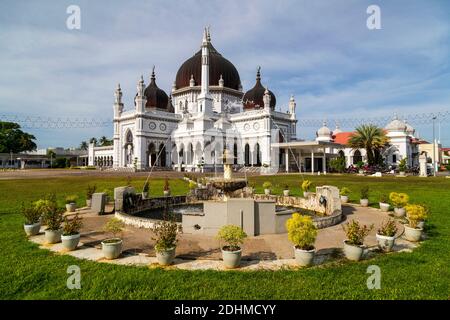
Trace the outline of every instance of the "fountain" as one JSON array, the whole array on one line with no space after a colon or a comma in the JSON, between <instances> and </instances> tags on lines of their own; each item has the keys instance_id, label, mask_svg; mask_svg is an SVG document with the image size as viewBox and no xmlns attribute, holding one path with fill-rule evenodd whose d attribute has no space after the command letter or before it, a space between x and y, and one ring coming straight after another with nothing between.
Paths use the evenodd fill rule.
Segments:
<instances>
[{"instance_id":1,"label":"fountain","mask_svg":"<svg viewBox=\"0 0 450 320\"><path fill-rule=\"evenodd\" d=\"M233 167L232 167L235 158L232 154L229 149L225 149L221 158L224 166L224 173L223 178L212 178L211 181L213 186L217 189L221 190L223 193L223 200L228 200L232 195L234 191L244 188L247 184L247 180L243 179L233 178Z\"/></svg>"}]
</instances>

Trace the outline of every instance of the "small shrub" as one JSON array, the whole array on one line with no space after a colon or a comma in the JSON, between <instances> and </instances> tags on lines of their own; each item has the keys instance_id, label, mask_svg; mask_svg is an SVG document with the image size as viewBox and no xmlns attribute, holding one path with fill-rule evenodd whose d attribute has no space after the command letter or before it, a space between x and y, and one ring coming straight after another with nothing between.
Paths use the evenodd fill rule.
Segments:
<instances>
[{"instance_id":1,"label":"small shrub","mask_svg":"<svg viewBox=\"0 0 450 320\"><path fill-rule=\"evenodd\" d=\"M426 219L428 215L428 211L427 208L421 205L415 204L410 204L405 206L405 208L407 216L409 223L408 225L412 228L417 228L418 223Z\"/></svg>"},{"instance_id":2,"label":"small shrub","mask_svg":"<svg viewBox=\"0 0 450 320\"><path fill-rule=\"evenodd\" d=\"M401 193L391 192L389 196L389 198L393 206L397 208L401 208L405 206L409 201L409 196L405 193Z\"/></svg>"},{"instance_id":3,"label":"small shrub","mask_svg":"<svg viewBox=\"0 0 450 320\"><path fill-rule=\"evenodd\" d=\"M114 217L114 218L109 219L108 221L103 228L103 232L104 231L113 235L113 238L118 238L118 237L122 232L124 227L124 223L120 220Z\"/></svg>"},{"instance_id":4,"label":"small shrub","mask_svg":"<svg viewBox=\"0 0 450 320\"><path fill-rule=\"evenodd\" d=\"M166 191L170 191L170 187L168 178L166 176L165 179L163 190Z\"/></svg>"},{"instance_id":5,"label":"small shrub","mask_svg":"<svg viewBox=\"0 0 450 320\"><path fill-rule=\"evenodd\" d=\"M94 185L92 186L88 185L86 191L86 199L88 200L92 199L92 195L96 192L96 186Z\"/></svg>"},{"instance_id":6,"label":"small shrub","mask_svg":"<svg viewBox=\"0 0 450 320\"><path fill-rule=\"evenodd\" d=\"M233 225L224 225L219 231L216 237L220 240L224 241L227 245L223 247L225 250L232 251L236 251L240 249L240 244L242 244L247 235L240 227Z\"/></svg>"},{"instance_id":7,"label":"small shrub","mask_svg":"<svg viewBox=\"0 0 450 320\"><path fill-rule=\"evenodd\" d=\"M28 225L34 224L39 222L41 215L40 211L32 204L29 206L25 206L22 202L21 211L21 212L25 219L25 224Z\"/></svg>"},{"instance_id":8,"label":"small shrub","mask_svg":"<svg viewBox=\"0 0 450 320\"><path fill-rule=\"evenodd\" d=\"M269 181L265 181L262 186L263 186L263 189L270 189L272 187L272 183Z\"/></svg>"},{"instance_id":9,"label":"small shrub","mask_svg":"<svg viewBox=\"0 0 450 320\"><path fill-rule=\"evenodd\" d=\"M358 221L354 220L352 220L352 221L343 226L343 228L346 234L348 244L358 246L363 245L365 239L374 226L373 224L369 227L365 225L361 226Z\"/></svg>"},{"instance_id":10,"label":"small shrub","mask_svg":"<svg viewBox=\"0 0 450 320\"><path fill-rule=\"evenodd\" d=\"M381 196L380 194L380 198L379 202L382 203L388 203L389 199L387 195L386 194L382 194Z\"/></svg>"},{"instance_id":11,"label":"small shrub","mask_svg":"<svg viewBox=\"0 0 450 320\"><path fill-rule=\"evenodd\" d=\"M310 180L304 180L301 185L302 190L305 192L309 192L310 188L311 188L311 184L312 184Z\"/></svg>"},{"instance_id":12,"label":"small shrub","mask_svg":"<svg viewBox=\"0 0 450 320\"><path fill-rule=\"evenodd\" d=\"M344 196L348 196L350 194L351 190L349 189L350 188L344 187L340 190L340 195Z\"/></svg>"},{"instance_id":13,"label":"small shrub","mask_svg":"<svg viewBox=\"0 0 450 320\"><path fill-rule=\"evenodd\" d=\"M296 248L304 250L310 250L314 248L314 245L317 234L317 229L314 225L312 220L310 216L303 216L298 213L294 213L291 218L286 221L286 226L288 233L288 239L294 244Z\"/></svg>"},{"instance_id":14,"label":"small shrub","mask_svg":"<svg viewBox=\"0 0 450 320\"><path fill-rule=\"evenodd\" d=\"M397 227L394 219L389 219L384 222L381 225L377 232L380 235L391 237L395 236L395 235L397 232Z\"/></svg>"},{"instance_id":15,"label":"small shrub","mask_svg":"<svg viewBox=\"0 0 450 320\"><path fill-rule=\"evenodd\" d=\"M189 189L191 190L195 190L193 189L197 188L197 183L193 181L190 181L189 184Z\"/></svg>"},{"instance_id":16,"label":"small shrub","mask_svg":"<svg viewBox=\"0 0 450 320\"><path fill-rule=\"evenodd\" d=\"M401 159L399 163L399 171L402 172L406 171L407 167L407 159L406 157L402 159Z\"/></svg>"},{"instance_id":17,"label":"small shrub","mask_svg":"<svg viewBox=\"0 0 450 320\"><path fill-rule=\"evenodd\" d=\"M46 199L46 203L44 209L43 215L42 215L44 222L47 226L48 231L49 230L54 230L52 231L60 230L62 222L63 222L63 214L64 210L60 208L58 208L56 200L56 196L53 194L48 197L48 199Z\"/></svg>"},{"instance_id":18,"label":"small shrub","mask_svg":"<svg viewBox=\"0 0 450 320\"><path fill-rule=\"evenodd\" d=\"M66 236L78 234L81 229L83 224L82 222L82 218L79 217L78 212L72 219L68 219L67 216L64 218L63 235Z\"/></svg>"},{"instance_id":19,"label":"small shrub","mask_svg":"<svg viewBox=\"0 0 450 320\"><path fill-rule=\"evenodd\" d=\"M155 250L158 252L164 251L172 248L176 246L178 240L177 237L178 233L181 232L181 227L175 221L171 220L164 220L158 222L153 225L152 231L155 236L151 239L156 241L155 246Z\"/></svg>"},{"instance_id":20,"label":"small shrub","mask_svg":"<svg viewBox=\"0 0 450 320\"><path fill-rule=\"evenodd\" d=\"M360 191L361 199L368 199L369 197L369 187L367 186L363 186Z\"/></svg>"},{"instance_id":21,"label":"small shrub","mask_svg":"<svg viewBox=\"0 0 450 320\"><path fill-rule=\"evenodd\" d=\"M362 169L364 165L364 162L362 161L360 161L356 163L356 166L358 169Z\"/></svg>"},{"instance_id":22,"label":"small shrub","mask_svg":"<svg viewBox=\"0 0 450 320\"><path fill-rule=\"evenodd\" d=\"M68 204L72 203L76 203L76 202L78 198L78 196L76 195L70 195L65 198L65 203Z\"/></svg>"}]
</instances>

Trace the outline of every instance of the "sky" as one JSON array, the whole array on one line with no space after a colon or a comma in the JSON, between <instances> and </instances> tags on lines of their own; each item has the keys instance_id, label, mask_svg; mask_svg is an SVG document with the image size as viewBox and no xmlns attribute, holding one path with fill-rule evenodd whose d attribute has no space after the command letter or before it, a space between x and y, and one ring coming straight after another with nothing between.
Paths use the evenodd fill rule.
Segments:
<instances>
[{"instance_id":1,"label":"sky","mask_svg":"<svg viewBox=\"0 0 450 320\"><path fill-rule=\"evenodd\" d=\"M396 112L405 119L414 114L450 110L450 1L367 1L363 0L329 1L248 1L92 1L41 1L1 0L0 8L0 114L24 116L61 117L81 117L99 119L112 119L114 87L120 82L126 109L132 108L137 82L142 73L147 84L154 64L158 86L169 93L178 68L200 48L203 27L210 26L213 46L237 67L245 92L254 85L256 68L261 65L262 81L277 96L277 110L286 111L290 95L294 95L297 102L297 118L329 119L391 116ZM112 136L112 126L101 128L69 129L29 129L37 138L38 147L76 146L93 136ZM65 12L70 5L78 5L81 11L81 29L69 30L65 24L69 14ZM367 27L367 6L377 4L381 11L381 29L371 30ZM450 116L440 122L442 144L450 147ZM432 140L432 124L417 124L416 129L421 137ZM317 128L298 126L298 138L313 139Z\"/></svg>"}]
</instances>

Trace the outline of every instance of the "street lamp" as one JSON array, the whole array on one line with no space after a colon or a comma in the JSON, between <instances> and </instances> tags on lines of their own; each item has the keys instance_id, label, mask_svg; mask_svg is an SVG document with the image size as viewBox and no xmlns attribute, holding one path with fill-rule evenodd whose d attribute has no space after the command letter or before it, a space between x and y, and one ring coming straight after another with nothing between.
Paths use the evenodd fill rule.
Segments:
<instances>
[{"instance_id":1,"label":"street lamp","mask_svg":"<svg viewBox=\"0 0 450 320\"><path fill-rule=\"evenodd\" d=\"M435 124L436 116L435 116L432 118L433 122L433 175L436 176L436 164L437 166L436 160L435 143Z\"/></svg>"}]
</instances>

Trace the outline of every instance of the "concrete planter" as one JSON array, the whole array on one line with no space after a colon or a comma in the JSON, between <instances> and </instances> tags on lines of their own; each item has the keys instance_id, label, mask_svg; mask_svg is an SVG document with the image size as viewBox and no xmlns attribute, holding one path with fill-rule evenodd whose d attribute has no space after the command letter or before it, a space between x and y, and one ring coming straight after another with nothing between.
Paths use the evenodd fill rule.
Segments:
<instances>
[{"instance_id":1,"label":"concrete planter","mask_svg":"<svg viewBox=\"0 0 450 320\"><path fill-rule=\"evenodd\" d=\"M102 251L105 258L109 260L115 259L119 257L122 252L123 240L118 238L112 238L114 239L110 239L103 241L102 242Z\"/></svg>"},{"instance_id":2,"label":"concrete planter","mask_svg":"<svg viewBox=\"0 0 450 320\"><path fill-rule=\"evenodd\" d=\"M290 190L286 189L288 190L283 190L283 195L286 197L288 197L290 193Z\"/></svg>"},{"instance_id":3,"label":"concrete planter","mask_svg":"<svg viewBox=\"0 0 450 320\"><path fill-rule=\"evenodd\" d=\"M406 213L406 212L404 208L394 208L394 216L399 217L404 217Z\"/></svg>"},{"instance_id":4,"label":"concrete planter","mask_svg":"<svg viewBox=\"0 0 450 320\"><path fill-rule=\"evenodd\" d=\"M41 224L42 223L38 222L37 223L26 225L28 224L24 224L24 231L26 232L27 236L33 236L38 234L40 230Z\"/></svg>"},{"instance_id":5,"label":"concrete planter","mask_svg":"<svg viewBox=\"0 0 450 320\"><path fill-rule=\"evenodd\" d=\"M87 207L91 207L91 199L86 199L86 205Z\"/></svg>"},{"instance_id":6,"label":"concrete planter","mask_svg":"<svg viewBox=\"0 0 450 320\"><path fill-rule=\"evenodd\" d=\"M80 238L80 234L78 233L79 234L69 235L62 235L61 238L63 246L66 250L70 251L75 250L78 245Z\"/></svg>"},{"instance_id":7,"label":"concrete planter","mask_svg":"<svg viewBox=\"0 0 450 320\"><path fill-rule=\"evenodd\" d=\"M224 265L227 269L231 269L239 267L241 259L242 252L242 248L236 251L228 251L223 249L225 248L222 248L222 256L224 264Z\"/></svg>"},{"instance_id":8,"label":"concrete planter","mask_svg":"<svg viewBox=\"0 0 450 320\"><path fill-rule=\"evenodd\" d=\"M421 228L413 228L407 225L404 225L405 231L404 235L407 240L412 242L416 242L420 241L422 235L423 229Z\"/></svg>"},{"instance_id":9,"label":"concrete planter","mask_svg":"<svg viewBox=\"0 0 450 320\"><path fill-rule=\"evenodd\" d=\"M351 245L346 242L349 240L344 240L343 243L344 245L343 250L345 255L347 259L354 261L358 261L362 258L364 251L364 246L359 246Z\"/></svg>"},{"instance_id":10,"label":"concrete planter","mask_svg":"<svg viewBox=\"0 0 450 320\"><path fill-rule=\"evenodd\" d=\"M395 243L395 236L392 236L392 237L376 234L376 238L378 242L378 246L382 251L386 252L390 252L392 249Z\"/></svg>"},{"instance_id":11,"label":"concrete planter","mask_svg":"<svg viewBox=\"0 0 450 320\"><path fill-rule=\"evenodd\" d=\"M380 202L379 205L381 211L384 212L388 212L390 208L390 205L388 203L384 203Z\"/></svg>"},{"instance_id":12,"label":"concrete planter","mask_svg":"<svg viewBox=\"0 0 450 320\"><path fill-rule=\"evenodd\" d=\"M315 249L309 250L305 250L299 249L294 246L295 258L297 264L301 266L309 266L313 264L314 255L315 253Z\"/></svg>"},{"instance_id":13,"label":"concrete planter","mask_svg":"<svg viewBox=\"0 0 450 320\"><path fill-rule=\"evenodd\" d=\"M66 204L66 211L69 212L75 212L76 208L76 203L68 203L70 204Z\"/></svg>"},{"instance_id":14,"label":"concrete planter","mask_svg":"<svg viewBox=\"0 0 450 320\"><path fill-rule=\"evenodd\" d=\"M270 189L264 189L265 196L266 195L270 195L271 191Z\"/></svg>"},{"instance_id":15,"label":"concrete planter","mask_svg":"<svg viewBox=\"0 0 450 320\"><path fill-rule=\"evenodd\" d=\"M164 190L163 193L165 197L166 197L170 196L171 192L170 194L170 190Z\"/></svg>"},{"instance_id":16,"label":"concrete planter","mask_svg":"<svg viewBox=\"0 0 450 320\"><path fill-rule=\"evenodd\" d=\"M56 243L61 242L61 238L62 230L51 230L47 229L46 231L45 229L45 239L48 244L52 244Z\"/></svg>"},{"instance_id":17,"label":"concrete planter","mask_svg":"<svg viewBox=\"0 0 450 320\"><path fill-rule=\"evenodd\" d=\"M369 200L367 199L360 199L360 205L364 207L368 207L369 203Z\"/></svg>"},{"instance_id":18,"label":"concrete planter","mask_svg":"<svg viewBox=\"0 0 450 320\"><path fill-rule=\"evenodd\" d=\"M341 195L340 198L342 204L348 203L349 197L347 196Z\"/></svg>"},{"instance_id":19,"label":"concrete planter","mask_svg":"<svg viewBox=\"0 0 450 320\"><path fill-rule=\"evenodd\" d=\"M175 257L175 253L176 247L174 247L169 249L160 251L156 251L156 256L157 260L160 265L165 266L172 264Z\"/></svg>"}]
</instances>

